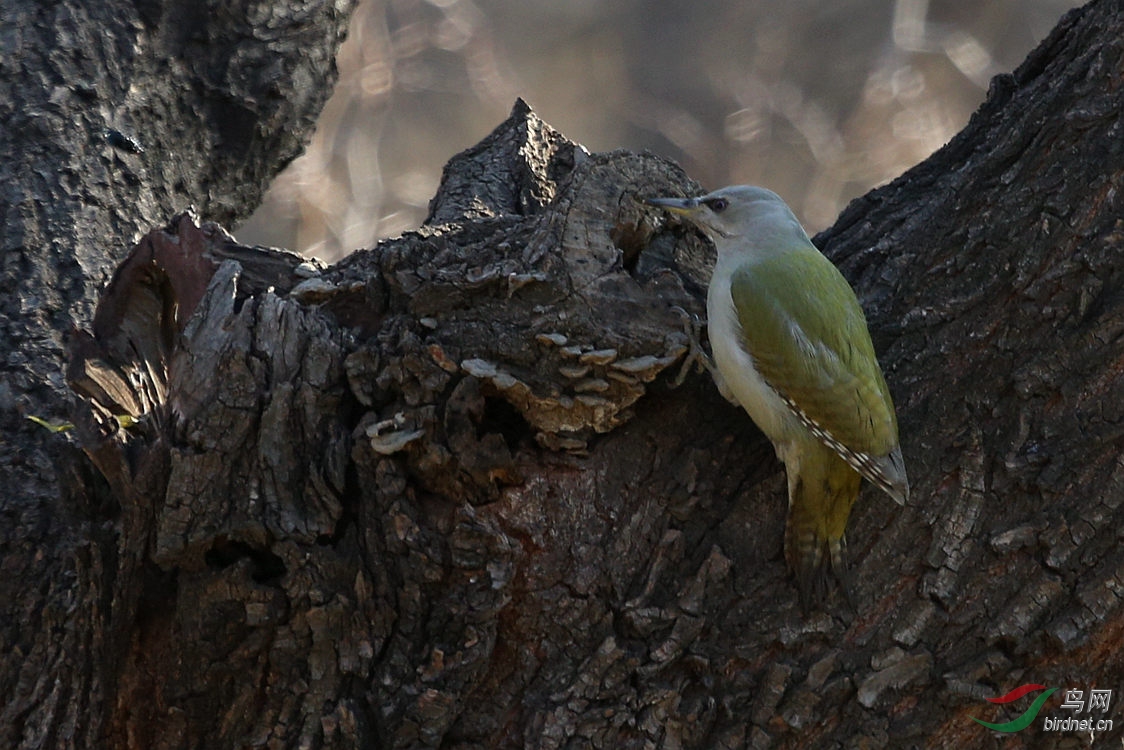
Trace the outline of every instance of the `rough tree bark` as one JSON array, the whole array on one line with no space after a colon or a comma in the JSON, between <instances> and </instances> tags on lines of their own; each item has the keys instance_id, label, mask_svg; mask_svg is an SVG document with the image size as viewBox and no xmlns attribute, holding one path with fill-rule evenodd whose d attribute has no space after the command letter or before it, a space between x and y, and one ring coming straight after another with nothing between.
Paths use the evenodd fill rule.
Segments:
<instances>
[{"instance_id":1,"label":"rough tree bark","mask_svg":"<svg viewBox=\"0 0 1124 750\"><path fill-rule=\"evenodd\" d=\"M1013 75L1000 77L966 130L922 165L851 205L819 242L859 290L896 401L915 500L902 511L868 489L849 527L858 612L836 604L804 618L783 568L784 474L763 436L700 375L670 388L685 342L673 304L699 311L708 250L700 237L639 205L636 196L697 190L676 167L650 155L584 153L520 105L488 139L451 161L425 227L323 270L287 254L240 246L218 226L184 214L140 242L114 275L87 333L74 336L67 377L79 396L76 436L97 473L66 455L66 495L89 538L74 557L77 583L6 547L28 586L19 652L6 660L5 738L12 745L63 745L76 725L92 747L974 747L1085 746L1085 736L987 732L969 717L1002 722L1018 713L984 701L1023 683L1117 691L1108 715L1120 731L1124 483L1124 138L1124 11L1110 1L1072 12ZM53 650L64 622L71 651ZM12 667L36 648L52 656Z\"/></svg>"},{"instance_id":2,"label":"rough tree bark","mask_svg":"<svg viewBox=\"0 0 1124 750\"><path fill-rule=\"evenodd\" d=\"M143 581L126 577L130 570L147 571L123 558L119 522L103 512L117 502L73 446L26 420L25 416L65 417L70 399L65 380L64 338L73 327L89 328L96 298L114 268L140 236L192 203L207 216L226 221L248 216L272 177L298 153L332 87L335 54L342 40L352 2L203 2L176 0L29 3L0 0L0 289L0 527L0 748L125 746L128 705L119 701L120 662L149 608L137 602Z\"/></svg>"}]
</instances>

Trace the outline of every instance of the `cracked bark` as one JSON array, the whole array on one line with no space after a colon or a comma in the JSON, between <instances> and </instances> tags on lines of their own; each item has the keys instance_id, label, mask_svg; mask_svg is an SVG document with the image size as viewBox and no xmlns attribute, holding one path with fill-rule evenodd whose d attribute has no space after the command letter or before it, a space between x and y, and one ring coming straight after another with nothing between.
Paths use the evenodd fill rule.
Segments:
<instances>
[{"instance_id":1,"label":"cracked bark","mask_svg":"<svg viewBox=\"0 0 1124 750\"><path fill-rule=\"evenodd\" d=\"M78 394L76 438L97 472L70 456L68 490L91 524L77 607L109 607L112 615L84 620L87 638L124 658L96 665L111 705L102 736L104 746L452 747L1035 746L1048 740L1037 728L1000 737L968 718L1004 721L1018 714L985 702L1021 683L1121 690L1124 558L1118 542L1124 486L1124 277L1122 96L1124 13L1103 1L1071 13L1014 74L998 78L967 129L922 165L851 205L817 241L857 288L896 401L915 500L903 510L867 489L848 529L858 612L835 604L805 619L783 567L784 475L764 437L700 375L670 388L686 343L674 305L700 312L708 250L701 238L637 203L636 197L698 190L677 167L648 154L586 154L519 104L490 137L451 161L425 227L323 269L281 252L242 247L218 226L185 213L139 242L102 297L88 334L74 336L67 379ZM122 429L115 415L144 416Z\"/></svg>"},{"instance_id":2,"label":"cracked bark","mask_svg":"<svg viewBox=\"0 0 1124 750\"><path fill-rule=\"evenodd\" d=\"M7 748L149 746L152 730L129 721L129 680L121 677L125 653L141 648L145 633L165 623L160 591L173 580L148 563L147 537L131 534L154 519L155 496L145 490L163 483L162 467L151 466L151 481L136 473L126 494L115 494L67 438L58 438L24 417L64 418L72 400L65 381L65 339L74 328L90 328L97 296L112 271L140 236L191 204L211 218L230 221L247 216L273 176L300 151L332 86L335 55L345 29L351 2L266 3L154 0L132 3L28 3L0 0L0 277L0 484L0 746ZM159 314L163 297L132 301L137 314ZM169 343L159 337L137 343L147 358ZM135 407L160 401L159 390L141 394ZM178 712L172 709L158 727L173 731ZM141 666L161 673L154 653ZM130 322L107 316L107 327ZM130 401L126 389L114 395Z\"/></svg>"}]
</instances>

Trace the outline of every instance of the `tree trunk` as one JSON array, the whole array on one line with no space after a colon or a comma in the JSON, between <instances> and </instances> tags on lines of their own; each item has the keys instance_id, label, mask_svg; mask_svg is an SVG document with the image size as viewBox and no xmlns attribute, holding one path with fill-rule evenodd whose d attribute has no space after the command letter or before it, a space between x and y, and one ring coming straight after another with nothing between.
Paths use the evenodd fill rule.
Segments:
<instances>
[{"instance_id":1,"label":"tree trunk","mask_svg":"<svg viewBox=\"0 0 1124 750\"><path fill-rule=\"evenodd\" d=\"M68 438L51 434L24 417L65 418L71 398L64 379L64 339L74 327L89 328L97 295L114 267L142 234L193 203L206 215L227 221L249 215L274 175L298 153L332 87L335 54L343 37L351 2L262 3L155 0L121 3L0 1L0 256L3 260L0 303L0 549L0 748L143 746L146 729L132 721L125 656L164 615L151 598L171 579L151 565L126 521L138 510L111 492ZM172 709L160 722L166 730L180 713Z\"/></svg>"},{"instance_id":2,"label":"tree trunk","mask_svg":"<svg viewBox=\"0 0 1124 750\"><path fill-rule=\"evenodd\" d=\"M988 747L1085 746L1086 734L1044 732L1042 718L1074 716L1060 706L1066 690L1113 689L1109 710L1078 715L1117 725L1096 739L1120 738L1122 693L1124 436L1124 11L1113 1L1073 11L1013 75L996 78L986 102L958 138L895 182L853 203L817 241L859 291L897 405L913 500L902 510L871 489L863 493L848 527L856 610L838 598L805 618L783 567L784 474L765 438L700 375L672 387L687 341L674 305L701 313L709 250L701 237L640 204L639 197L698 191L677 167L648 154L586 154L520 104L489 138L450 161L424 228L323 269L284 253L240 246L218 226L184 214L142 240L116 272L86 333L73 335L67 379L78 395L76 438L97 472L72 452L60 457L67 514L11 516L3 564L23 584L5 621L4 724L8 746L203 747ZM1002 724L1027 710L1033 695L997 707L986 701L1028 682L1061 689L1027 730L996 734L970 718Z\"/></svg>"}]
</instances>

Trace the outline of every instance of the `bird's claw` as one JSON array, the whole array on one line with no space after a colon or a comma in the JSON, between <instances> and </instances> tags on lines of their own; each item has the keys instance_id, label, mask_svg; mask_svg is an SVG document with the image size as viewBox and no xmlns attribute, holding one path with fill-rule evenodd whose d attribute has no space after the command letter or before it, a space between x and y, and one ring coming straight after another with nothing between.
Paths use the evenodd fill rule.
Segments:
<instances>
[{"instance_id":1,"label":"bird's claw","mask_svg":"<svg viewBox=\"0 0 1124 750\"><path fill-rule=\"evenodd\" d=\"M710 358L702 346L700 338L700 332L705 323L701 322L698 317L690 313L680 306L674 306L670 309L679 316L682 322L684 331L688 340L688 350L678 373L671 386L677 388L683 384L693 367L701 374L705 370L715 374L716 370Z\"/></svg>"}]
</instances>

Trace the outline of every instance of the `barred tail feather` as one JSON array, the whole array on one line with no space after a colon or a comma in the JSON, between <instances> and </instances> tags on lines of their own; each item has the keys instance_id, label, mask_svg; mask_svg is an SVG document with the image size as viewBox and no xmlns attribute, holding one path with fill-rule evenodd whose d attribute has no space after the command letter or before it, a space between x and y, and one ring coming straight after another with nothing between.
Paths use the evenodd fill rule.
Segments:
<instances>
[{"instance_id":1,"label":"barred tail feather","mask_svg":"<svg viewBox=\"0 0 1124 750\"><path fill-rule=\"evenodd\" d=\"M799 590L802 608L807 613L826 598L833 577L850 601L850 594L845 556L844 534L848 517L861 487L861 475L833 451L820 443L808 441L795 452L789 452L786 469L789 473L789 512L785 536L785 557Z\"/></svg>"}]
</instances>

